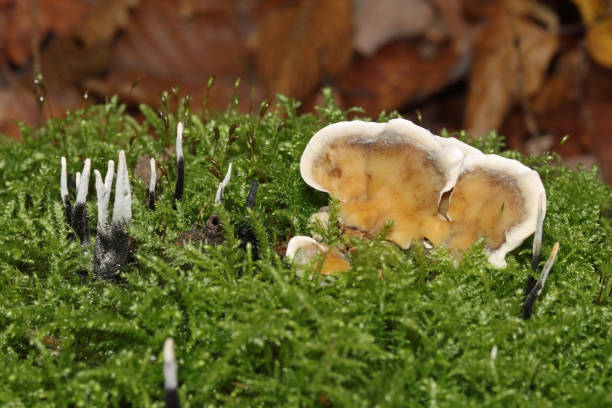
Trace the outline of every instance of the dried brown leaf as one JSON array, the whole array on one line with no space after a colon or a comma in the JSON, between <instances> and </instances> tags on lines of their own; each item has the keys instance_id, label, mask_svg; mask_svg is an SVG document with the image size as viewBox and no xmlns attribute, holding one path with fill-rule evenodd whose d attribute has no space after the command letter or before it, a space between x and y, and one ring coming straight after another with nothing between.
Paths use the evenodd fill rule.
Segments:
<instances>
[{"instance_id":1,"label":"dried brown leaf","mask_svg":"<svg viewBox=\"0 0 612 408\"><path fill-rule=\"evenodd\" d=\"M148 0L146 5L135 10L128 25L114 47L111 69L139 71L139 75L150 75L162 78L171 78L180 83L204 84L209 76L231 75L235 77L243 76L247 68L247 49L239 15L233 1L208 1L200 2L186 1Z\"/></svg>"},{"instance_id":2,"label":"dried brown leaf","mask_svg":"<svg viewBox=\"0 0 612 408\"><path fill-rule=\"evenodd\" d=\"M391 110L398 109L407 103L425 98L435 92L440 90L457 76L457 67L461 65L460 58L451 42L440 46L428 45L421 45L409 42L395 42L383 47L375 56L360 61L350 67L337 83L338 88L345 106L361 106L368 114L376 115L382 110Z\"/></svg>"},{"instance_id":3,"label":"dried brown leaf","mask_svg":"<svg viewBox=\"0 0 612 408\"><path fill-rule=\"evenodd\" d=\"M586 46L592 58L598 63L607 68L612 68L612 16L604 20L595 22L588 28L586 39Z\"/></svg>"},{"instance_id":4,"label":"dried brown leaf","mask_svg":"<svg viewBox=\"0 0 612 408\"><path fill-rule=\"evenodd\" d=\"M490 25L477 34L474 45L475 59L470 78L470 86L464 126L474 135L481 135L500 126L506 115L517 100L531 96L540 88L550 61L558 46L558 38L556 34L556 16L550 11L527 1L514 2L505 1L506 10L496 15Z\"/></svg>"},{"instance_id":5,"label":"dried brown leaf","mask_svg":"<svg viewBox=\"0 0 612 408\"><path fill-rule=\"evenodd\" d=\"M32 22L31 2L27 0L6 0L0 6L0 13L4 22L0 28L0 43L9 60L16 65L21 66L27 63L32 53L32 33L35 26ZM36 11L38 32L41 40L50 32L60 35L68 34L76 25L80 23L83 17L92 7L88 2L77 0L36 0L37 7Z\"/></svg>"},{"instance_id":6,"label":"dried brown leaf","mask_svg":"<svg viewBox=\"0 0 612 408\"><path fill-rule=\"evenodd\" d=\"M320 81L330 76L335 76L345 69L352 53L352 28L351 30L352 0L302 0L293 3L289 6L270 12L260 24L254 40L256 52L255 59L260 76L270 94L279 92L301 99L308 95Z\"/></svg>"},{"instance_id":7,"label":"dried brown leaf","mask_svg":"<svg viewBox=\"0 0 612 408\"><path fill-rule=\"evenodd\" d=\"M571 0L577 6L579 10L583 20L587 25L601 18L608 11L610 7L609 0Z\"/></svg>"},{"instance_id":8,"label":"dried brown leaf","mask_svg":"<svg viewBox=\"0 0 612 408\"><path fill-rule=\"evenodd\" d=\"M364 55L371 56L382 46L394 39L414 37L425 31L432 22L434 16L434 12L429 2L425 0L380 0L375 2L369 1L356 2L354 43L355 49Z\"/></svg>"},{"instance_id":9,"label":"dried brown leaf","mask_svg":"<svg viewBox=\"0 0 612 408\"><path fill-rule=\"evenodd\" d=\"M139 0L109 0L96 4L94 9L89 12L87 16L77 28L74 34L79 37L86 46L90 47L109 42L118 30L125 27L128 22L130 9L138 5ZM145 7L151 6L147 3Z\"/></svg>"}]
</instances>

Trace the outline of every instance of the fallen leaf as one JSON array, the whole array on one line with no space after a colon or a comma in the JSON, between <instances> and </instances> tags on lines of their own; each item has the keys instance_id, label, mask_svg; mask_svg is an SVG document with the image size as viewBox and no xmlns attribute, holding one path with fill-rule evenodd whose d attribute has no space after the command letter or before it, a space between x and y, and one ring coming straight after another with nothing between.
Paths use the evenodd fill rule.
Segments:
<instances>
[{"instance_id":1,"label":"fallen leaf","mask_svg":"<svg viewBox=\"0 0 612 408\"><path fill-rule=\"evenodd\" d=\"M558 47L557 26L557 17L552 12L529 1L505 1L505 12L498 12L489 25L477 34L474 44L475 59L470 77L470 86L465 117L465 126L471 134L478 136L500 126L512 106L522 98L527 98L537 92L541 86L551 59Z\"/></svg>"},{"instance_id":2,"label":"fallen leaf","mask_svg":"<svg viewBox=\"0 0 612 408\"><path fill-rule=\"evenodd\" d=\"M356 1L356 10L354 20L355 30L353 40L354 46L357 51L366 56L371 56L382 46L394 39L409 38L420 34L428 28L434 17L434 12L429 2L425 0L380 0L375 2L369 1Z\"/></svg>"},{"instance_id":3,"label":"fallen leaf","mask_svg":"<svg viewBox=\"0 0 612 408\"><path fill-rule=\"evenodd\" d=\"M73 34L79 37L86 47L92 47L109 42L119 29L126 27L129 19L129 10L138 5L139 0L107 0L102 2L98 2L77 27ZM143 8L151 7L150 1Z\"/></svg>"},{"instance_id":4,"label":"fallen leaf","mask_svg":"<svg viewBox=\"0 0 612 408\"><path fill-rule=\"evenodd\" d=\"M352 11L352 0L302 0L293 2L288 6L272 11L262 20L252 41L255 52L255 59L259 74L270 96L279 92L303 100L325 78L339 74L346 68L352 53L352 29L351 25Z\"/></svg>"},{"instance_id":5,"label":"fallen leaf","mask_svg":"<svg viewBox=\"0 0 612 408\"><path fill-rule=\"evenodd\" d=\"M612 68L612 17L609 17L604 20L595 22L588 27L586 38L586 46L589 53L596 62L607 68Z\"/></svg>"},{"instance_id":6,"label":"fallen leaf","mask_svg":"<svg viewBox=\"0 0 612 408\"><path fill-rule=\"evenodd\" d=\"M181 6L165 0L148 0L146 7L140 7L133 12L130 22L118 40L114 49L110 69L116 69L137 71L141 76L150 75L162 78L171 78L180 83L204 84L210 76L232 75L234 80L240 76L244 76L248 69L246 38L247 34L242 31L241 18L233 1L216 2L212 1L199 2L199 7L183 1ZM203 7L209 3L211 7Z\"/></svg>"},{"instance_id":7,"label":"fallen leaf","mask_svg":"<svg viewBox=\"0 0 612 408\"><path fill-rule=\"evenodd\" d=\"M609 0L571 0L578 8L582 17L584 21L587 25L602 17L610 7Z\"/></svg>"},{"instance_id":8,"label":"fallen leaf","mask_svg":"<svg viewBox=\"0 0 612 408\"><path fill-rule=\"evenodd\" d=\"M18 66L22 66L28 62L32 53L32 34L34 27L32 23L32 11L30 6L32 2L27 0L5 0L0 6L0 12L6 21L0 28L0 41L1 47L11 62ZM92 7L91 3L78 0L36 0L37 6L36 10L39 38L40 42L51 32L60 35L68 34L74 27Z\"/></svg>"},{"instance_id":9,"label":"fallen leaf","mask_svg":"<svg viewBox=\"0 0 612 408\"><path fill-rule=\"evenodd\" d=\"M354 106L362 107L369 115L377 115L382 110L391 110L398 109L408 103L423 99L441 89L449 83L461 76L461 58L451 42L442 45L420 44L415 41L399 41L388 44L373 56L356 62L335 83L345 107Z\"/></svg>"}]
</instances>

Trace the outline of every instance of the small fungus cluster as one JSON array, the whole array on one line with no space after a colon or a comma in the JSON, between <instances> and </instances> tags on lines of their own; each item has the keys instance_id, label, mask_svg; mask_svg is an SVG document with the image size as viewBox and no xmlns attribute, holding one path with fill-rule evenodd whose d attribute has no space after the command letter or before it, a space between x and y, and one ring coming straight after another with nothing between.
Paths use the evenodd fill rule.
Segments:
<instances>
[{"instance_id":1,"label":"small fungus cluster","mask_svg":"<svg viewBox=\"0 0 612 408\"><path fill-rule=\"evenodd\" d=\"M351 121L332 124L318 131L310 140L303 153L300 163L301 176L306 183L317 190L330 193L340 200L339 221L346 230L365 236L376 235L387 223L393 222L387 239L406 249L415 241L422 241L434 247L443 246L456 255L466 249L478 239L484 236L489 262L496 267L505 267L505 255L517 247L536 230L538 215L544 217L546 205L545 190L537 172L516 161L493 154L487 154L454 138L439 137L407 120L395 119L385 123ZM302 264L313 257L304 255L295 258L299 247L310 253L327 252L327 248L310 237L294 237L288 246L287 256ZM322 272L348 269L348 262L335 264L331 269L323 268ZM321 222L326 220L325 214L320 212L313 217Z\"/></svg>"},{"instance_id":2,"label":"small fungus cluster","mask_svg":"<svg viewBox=\"0 0 612 408\"><path fill-rule=\"evenodd\" d=\"M98 218L93 257L93 271L95 279L116 280L121 268L129 263L133 256L127 229L132 218L131 195L125 152L120 150L113 213L110 225L108 219L108 207L114 175L114 162L110 159L104 181L99 170L94 170L97 199ZM86 204L92 160L86 158L82 171L76 173L75 185L77 190L74 208L71 203L68 187L68 177L66 157L61 157L60 192L64 209L66 222L71 229L68 239L78 238L85 251L88 252L89 238L89 224ZM196 222L192 231L183 232L176 244L181 245L187 242L215 245L221 243L225 238L219 215L212 213L201 230ZM177 126L176 146L177 166L177 175L172 207L176 209L176 202L182 199L184 194L185 176L185 165L182 146L184 124L179 122ZM247 244L251 244L254 259L258 259L258 243L251 226L244 222L237 225L237 235L241 242L242 249L246 249ZM147 207L153 212L156 207L156 197L155 190L157 178L155 159L151 158L149 162L150 166L150 179L147 191ZM225 177L219 182L214 200L215 205L224 205L224 190L231 179L232 165L230 161ZM251 209L255 206L256 195L259 184L253 180L246 202L246 208Z\"/></svg>"}]
</instances>

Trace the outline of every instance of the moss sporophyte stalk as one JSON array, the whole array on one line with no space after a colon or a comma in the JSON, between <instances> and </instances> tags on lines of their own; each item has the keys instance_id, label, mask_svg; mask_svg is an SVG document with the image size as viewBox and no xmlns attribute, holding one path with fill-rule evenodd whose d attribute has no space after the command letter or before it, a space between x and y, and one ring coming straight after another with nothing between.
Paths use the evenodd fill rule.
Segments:
<instances>
[{"instance_id":1,"label":"moss sporophyte stalk","mask_svg":"<svg viewBox=\"0 0 612 408\"><path fill-rule=\"evenodd\" d=\"M142 123L128 114L116 98L51 120L37 128L21 125L23 143L3 138L0 148L0 341L2 350L0 406L165 406L309 406L549 406L611 406L612 368L611 226L612 190L598 180L596 170L568 170L554 154L528 158L503 149L503 138L494 132L474 140L464 132L440 134L442 140L452 136L484 152L519 162L539 174L547 198L519 196L536 202L536 233L505 255L506 267L496 268L488 259L497 243L487 235L461 248L415 239L407 250L392 242L400 222L385 218L377 228L367 230L347 221L346 199L339 193L326 194L309 187L300 176L300 159L313 135L328 125L348 120L329 97L317 114L297 115L297 101L282 97L251 116L229 109L217 113L193 114L180 102L177 113L165 108L163 120L152 108L142 105ZM349 267L342 273L320 274L322 254L300 266L284 258L291 237L314 236ZM487 212L490 219L510 217L517 212L512 193ZM172 136L180 121L183 125L182 142L183 171L178 166L179 149ZM399 115L382 113L377 119L359 117L366 122L386 123ZM150 171L142 180L134 170L140 157ZM90 180L95 179L96 198L86 191ZM178 181L183 180L182 198L176 195ZM498 188L514 185L502 177ZM447 214L460 202L450 199ZM489 180L483 173L474 186ZM231 162L231 178L223 183ZM107 204L114 194L112 215ZM358 149L348 141L344 147Z\"/></svg>"}]
</instances>

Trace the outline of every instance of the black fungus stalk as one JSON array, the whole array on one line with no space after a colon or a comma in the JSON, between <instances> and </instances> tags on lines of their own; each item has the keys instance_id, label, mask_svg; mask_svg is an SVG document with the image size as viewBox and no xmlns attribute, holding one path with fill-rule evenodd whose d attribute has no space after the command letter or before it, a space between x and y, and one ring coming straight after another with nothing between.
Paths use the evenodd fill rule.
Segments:
<instances>
[{"instance_id":1,"label":"black fungus stalk","mask_svg":"<svg viewBox=\"0 0 612 408\"><path fill-rule=\"evenodd\" d=\"M127 231L131 218L131 197L125 152L120 151L115 192L115 199L111 224L108 224L108 206L113 177L114 163L110 160L107 173L104 183L100 174L96 169L96 186L98 201L98 223L93 263L94 276L99 279L111 280L116 279L120 269L129 262L131 251Z\"/></svg>"},{"instance_id":2,"label":"black fungus stalk","mask_svg":"<svg viewBox=\"0 0 612 408\"><path fill-rule=\"evenodd\" d=\"M156 174L155 161L152 157L150 160L150 171L151 175L150 178L150 182L148 192L148 206L149 210L154 211L155 209L155 188L157 176Z\"/></svg>"},{"instance_id":3,"label":"black fungus stalk","mask_svg":"<svg viewBox=\"0 0 612 408\"><path fill-rule=\"evenodd\" d=\"M62 156L61 161L61 168L60 187L60 191L62 200L64 207L65 218L67 226L72 226L72 205L70 199L68 190L67 177L67 171L66 158ZM68 236L71 237L72 235Z\"/></svg>"},{"instance_id":4,"label":"black fungus stalk","mask_svg":"<svg viewBox=\"0 0 612 408\"><path fill-rule=\"evenodd\" d=\"M246 222L239 224L237 230L237 235L241 242L240 247L246 251L247 244L250 243L252 247L252 256L254 260L259 260L259 244L257 240L256 236L251 226ZM256 196L259 185L257 181L253 180L245 203L246 207L253 210L255 204Z\"/></svg>"},{"instance_id":5,"label":"black fungus stalk","mask_svg":"<svg viewBox=\"0 0 612 408\"><path fill-rule=\"evenodd\" d=\"M543 289L549 274L556 259L559 248L559 242L556 242L553 246L552 250L539 278L536 282L530 285L529 282L527 288L528 292L526 295L523 307L522 314L523 319L529 319L533 313L534 304Z\"/></svg>"},{"instance_id":6,"label":"black fungus stalk","mask_svg":"<svg viewBox=\"0 0 612 408\"><path fill-rule=\"evenodd\" d=\"M245 203L247 208L253 209L255 204L256 196L258 190L259 184L256 180L253 180Z\"/></svg>"},{"instance_id":7,"label":"black fungus stalk","mask_svg":"<svg viewBox=\"0 0 612 408\"><path fill-rule=\"evenodd\" d=\"M89 228L88 221L88 214L87 209L85 203L76 202L74 207L73 222L72 226L74 230L82 245L87 245L89 242L89 236L88 232Z\"/></svg>"},{"instance_id":8,"label":"black fungus stalk","mask_svg":"<svg viewBox=\"0 0 612 408\"><path fill-rule=\"evenodd\" d=\"M72 227L80 241L82 245L87 245L89 242L89 233L88 214L86 204L87 197L91 162L90 159L86 159L84 165L82 173L78 179L77 194L74 209L72 213Z\"/></svg>"},{"instance_id":9,"label":"black fungus stalk","mask_svg":"<svg viewBox=\"0 0 612 408\"><path fill-rule=\"evenodd\" d=\"M174 200L178 200L182 199L184 192L184 180L185 176L184 165L184 160L182 147L182 143L183 123L179 122L177 126L176 148L177 162L177 176L174 196Z\"/></svg>"},{"instance_id":10,"label":"black fungus stalk","mask_svg":"<svg viewBox=\"0 0 612 408\"><path fill-rule=\"evenodd\" d=\"M166 399L166 408L180 408L180 402L178 392L178 377L177 373L178 369L174 351L174 344L173 339L169 338L164 342L163 353L163 365L164 387Z\"/></svg>"}]
</instances>

